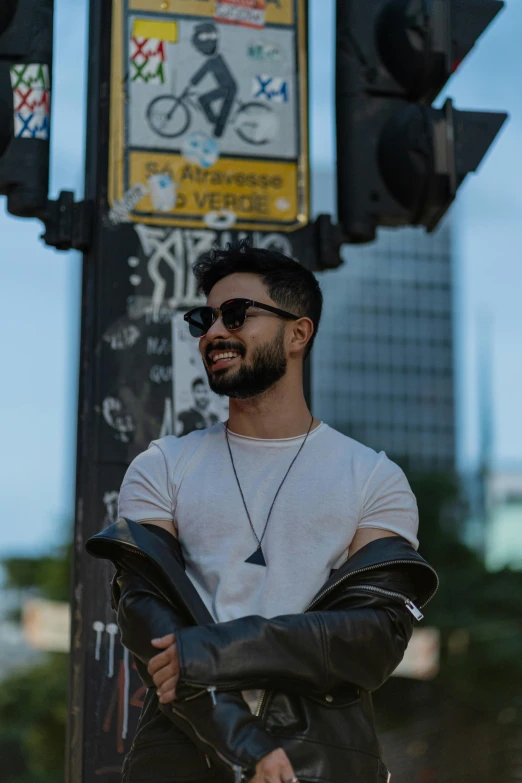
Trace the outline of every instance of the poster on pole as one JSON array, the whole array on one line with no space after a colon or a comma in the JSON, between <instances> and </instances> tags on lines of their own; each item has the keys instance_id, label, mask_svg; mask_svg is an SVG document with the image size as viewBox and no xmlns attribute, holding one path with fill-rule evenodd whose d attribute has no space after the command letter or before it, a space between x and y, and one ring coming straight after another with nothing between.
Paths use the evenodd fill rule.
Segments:
<instances>
[{"instance_id":1,"label":"poster on pole","mask_svg":"<svg viewBox=\"0 0 522 783\"><path fill-rule=\"evenodd\" d=\"M205 429L228 419L229 402L228 397L219 396L210 389L206 373L198 347L199 342L190 335L187 323L184 320L182 312L178 312L172 320L173 412L173 434L180 436L186 435L195 430Z\"/></svg>"},{"instance_id":2,"label":"poster on pole","mask_svg":"<svg viewBox=\"0 0 522 783\"><path fill-rule=\"evenodd\" d=\"M190 228L294 231L307 223L309 214L308 173L307 52L304 0L173 0L161 4L154 0L114 0L111 78L111 144L109 164L109 219L114 223L129 221Z\"/></svg>"}]
</instances>

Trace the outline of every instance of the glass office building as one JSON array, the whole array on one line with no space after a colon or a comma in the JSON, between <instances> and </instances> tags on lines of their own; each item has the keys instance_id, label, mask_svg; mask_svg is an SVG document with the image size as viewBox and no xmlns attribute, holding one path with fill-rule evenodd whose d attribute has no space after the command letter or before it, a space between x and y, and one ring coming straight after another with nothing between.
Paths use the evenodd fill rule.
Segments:
<instances>
[{"instance_id":1,"label":"glass office building","mask_svg":"<svg viewBox=\"0 0 522 783\"><path fill-rule=\"evenodd\" d=\"M378 241L367 245L345 247L343 253L345 264L337 270L321 273L319 277L325 298L324 314L313 352L312 388L314 413L340 431L379 451L383 450L402 465L423 470L451 470L455 463L455 433L453 344L452 241L450 223L447 219L434 234L429 235L422 229L380 230ZM314 213L333 212L334 190L333 175L316 171L314 178Z\"/></svg>"}]
</instances>

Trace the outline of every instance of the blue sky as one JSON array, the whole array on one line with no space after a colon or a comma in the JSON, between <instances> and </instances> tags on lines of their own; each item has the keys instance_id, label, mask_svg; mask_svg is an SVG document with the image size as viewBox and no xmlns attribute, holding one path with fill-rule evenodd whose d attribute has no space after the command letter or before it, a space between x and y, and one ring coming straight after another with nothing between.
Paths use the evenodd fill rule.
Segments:
<instances>
[{"instance_id":1,"label":"blue sky","mask_svg":"<svg viewBox=\"0 0 522 783\"><path fill-rule=\"evenodd\" d=\"M39 238L43 228L37 221L21 221L8 216L0 196L0 222L2 282L0 289L1 349L0 424L4 446L0 455L1 497L0 553L43 550L59 538L61 527L73 518L75 442L81 259L78 253L59 253L45 247ZM522 290L522 94L520 87L522 3L511 0L449 83L446 93L452 96L457 108L509 110L511 118L477 176L469 176L452 210L456 242L456 321L459 464L472 466L477 456L477 322L480 312L487 312L492 320L494 423L494 455L497 465L522 464L522 419L519 393L522 388L522 310L519 303ZM82 192L85 111L87 0L56 0L56 16L51 193L55 196L64 188ZM334 38L333 0L311 0L311 95L312 167L332 167L334 159L333 66Z\"/></svg>"}]
</instances>

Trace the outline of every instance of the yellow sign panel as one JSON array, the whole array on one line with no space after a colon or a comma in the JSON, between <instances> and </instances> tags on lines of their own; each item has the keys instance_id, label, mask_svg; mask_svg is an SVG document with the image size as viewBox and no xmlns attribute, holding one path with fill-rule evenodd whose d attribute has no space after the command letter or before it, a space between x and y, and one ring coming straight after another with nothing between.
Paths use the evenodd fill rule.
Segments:
<instances>
[{"instance_id":1,"label":"yellow sign panel","mask_svg":"<svg viewBox=\"0 0 522 783\"><path fill-rule=\"evenodd\" d=\"M162 196L165 209L164 222L169 222L172 215L191 218L197 216L207 225L224 223L232 212L239 222L263 221L270 223L281 221L287 222L298 214L296 168L292 163L273 163L270 167L259 161L251 161L247 164L241 161L218 161L210 168L202 168L189 162L181 156L152 156L148 153L134 152L131 159L130 174L133 183L149 183L148 192L135 207L135 214L141 216L144 221L155 215ZM288 194L292 194L292 200L287 199ZM175 207L168 208L175 201ZM168 187L169 193L163 193Z\"/></svg>"},{"instance_id":2,"label":"yellow sign panel","mask_svg":"<svg viewBox=\"0 0 522 783\"><path fill-rule=\"evenodd\" d=\"M110 217L115 223L122 220L188 227L225 227L240 230L296 230L308 222L308 131L304 0L160 0L113 0L113 16L109 182Z\"/></svg>"},{"instance_id":3,"label":"yellow sign panel","mask_svg":"<svg viewBox=\"0 0 522 783\"><path fill-rule=\"evenodd\" d=\"M139 18L134 20L133 29L133 36L137 38L158 39L170 43L176 43L178 40L178 27L177 22L172 22L156 21L148 19L141 19Z\"/></svg>"},{"instance_id":4,"label":"yellow sign panel","mask_svg":"<svg viewBox=\"0 0 522 783\"><path fill-rule=\"evenodd\" d=\"M131 11L146 11L160 13L182 14L191 16L214 17L216 0L130 0L129 7ZM294 24L294 0L265 0L265 24Z\"/></svg>"}]
</instances>

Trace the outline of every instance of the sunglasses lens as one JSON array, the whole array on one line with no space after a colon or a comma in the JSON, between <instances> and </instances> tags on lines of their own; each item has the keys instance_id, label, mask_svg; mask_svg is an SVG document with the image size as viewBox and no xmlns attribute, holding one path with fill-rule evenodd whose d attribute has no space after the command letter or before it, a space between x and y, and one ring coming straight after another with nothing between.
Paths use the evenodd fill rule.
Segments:
<instances>
[{"instance_id":1,"label":"sunglasses lens","mask_svg":"<svg viewBox=\"0 0 522 783\"><path fill-rule=\"evenodd\" d=\"M243 301L234 301L224 305L222 308L222 321L226 329L233 330L240 328L244 324L246 316L247 306Z\"/></svg>"},{"instance_id":2,"label":"sunglasses lens","mask_svg":"<svg viewBox=\"0 0 522 783\"><path fill-rule=\"evenodd\" d=\"M187 314L188 316L187 320L189 325L189 330L192 337L199 337L204 336L211 326L213 321L213 310L209 307L200 307L194 309Z\"/></svg>"}]
</instances>

